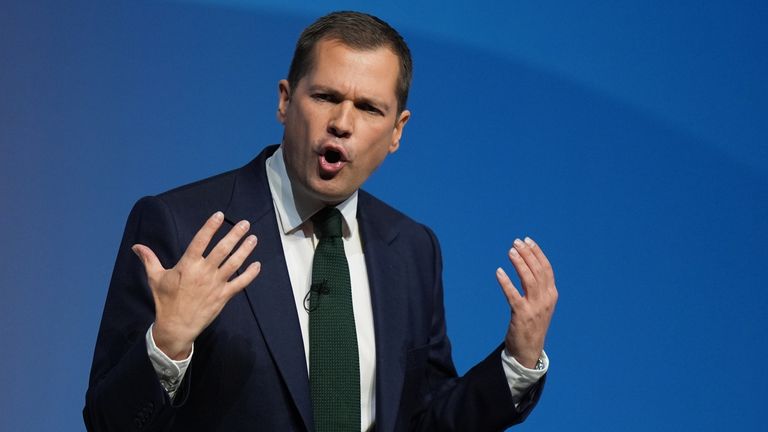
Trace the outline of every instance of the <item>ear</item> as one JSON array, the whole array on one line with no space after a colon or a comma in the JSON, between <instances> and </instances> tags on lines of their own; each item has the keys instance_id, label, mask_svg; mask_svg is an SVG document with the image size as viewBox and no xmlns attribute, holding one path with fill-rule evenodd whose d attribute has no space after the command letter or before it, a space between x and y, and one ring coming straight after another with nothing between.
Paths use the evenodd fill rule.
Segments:
<instances>
[{"instance_id":1,"label":"ear","mask_svg":"<svg viewBox=\"0 0 768 432\"><path fill-rule=\"evenodd\" d=\"M279 97L278 100L277 119L281 124L285 124L288 106L290 102L291 92L290 86L289 82L285 79L279 81L278 86Z\"/></svg>"},{"instance_id":2,"label":"ear","mask_svg":"<svg viewBox=\"0 0 768 432\"><path fill-rule=\"evenodd\" d=\"M399 115L394 127L392 134L392 141L389 147L389 153L393 153L398 150L403 131L404 128L410 117L411 113L407 110L403 110Z\"/></svg>"}]
</instances>

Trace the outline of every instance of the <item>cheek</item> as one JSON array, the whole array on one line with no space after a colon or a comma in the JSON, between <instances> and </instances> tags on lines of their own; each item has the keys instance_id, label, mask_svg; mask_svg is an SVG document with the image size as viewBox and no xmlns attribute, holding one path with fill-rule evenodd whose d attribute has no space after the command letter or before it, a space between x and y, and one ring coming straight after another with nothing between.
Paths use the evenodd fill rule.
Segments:
<instances>
[{"instance_id":1,"label":"cheek","mask_svg":"<svg viewBox=\"0 0 768 432\"><path fill-rule=\"evenodd\" d=\"M384 160L390 152L389 147L390 142L387 140L382 140L374 146L366 151L365 158L366 156L365 169L368 174L375 170Z\"/></svg>"},{"instance_id":2,"label":"cheek","mask_svg":"<svg viewBox=\"0 0 768 432\"><path fill-rule=\"evenodd\" d=\"M328 115L327 114L328 107L323 105L319 105L311 101L305 101L299 108L299 112L297 117L299 117L304 127L311 130L316 129L321 126Z\"/></svg>"}]
</instances>

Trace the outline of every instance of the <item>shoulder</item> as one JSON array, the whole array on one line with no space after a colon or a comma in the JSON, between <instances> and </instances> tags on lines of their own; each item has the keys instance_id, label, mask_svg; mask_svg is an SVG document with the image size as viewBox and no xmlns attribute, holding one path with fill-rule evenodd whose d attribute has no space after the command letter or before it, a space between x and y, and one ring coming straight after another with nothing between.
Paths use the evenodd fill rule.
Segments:
<instances>
[{"instance_id":1,"label":"shoulder","mask_svg":"<svg viewBox=\"0 0 768 432\"><path fill-rule=\"evenodd\" d=\"M359 194L358 216L362 221L363 225L378 232L386 242L397 240L413 244L417 244L439 251L439 246L436 235L428 226L414 219L365 191L360 189Z\"/></svg>"},{"instance_id":2,"label":"shoulder","mask_svg":"<svg viewBox=\"0 0 768 432\"><path fill-rule=\"evenodd\" d=\"M231 198L237 179L241 171L246 168L243 167L180 186L156 195L153 198L157 199L173 210L182 210L189 211L196 208L220 208L227 204Z\"/></svg>"},{"instance_id":3,"label":"shoulder","mask_svg":"<svg viewBox=\"0 0 768 432\"><path fill-rule=\"evenodd\" d=\"M158 243L158 239L169 238L189 237L215 212L222 209L231 194L238 170L234 170L169 190L156 195L144 196L135 203L128 217L125 233L133 238L132 242L148 243L153 246Z\"/></svg>"},{"instance_id":4,"label":"shoulder","mask_svg":"<svg viewBox=\"0 0 768 432\"><path fill-rule=\"evenodd\" d=\"M238 210L238 203L244 201L252 203L263 202L271 202L265 167L265 161L275 150L278 146L269 146L262 151L252 160L242 167L174 188L151 197L145 197L141 201L153 201L167 208L169 212L183 219L204 220L216 211Z\"/></svg>"},{"instance_id":5,"label":"shoulder","mask_svg":"<svg viewBox=\"0 0 768 432\"><path fill-rule=\"evenodd\" d=\"M217 211L223 211L228 218L231 212L233 217L248 218L252 217L253 213L243 215L241 210L245 205L250 209L271 206L271 200L263 161L275 150L270 147L261 152L257 157L242 167L174 188L156 195L143 197L136 203L129 218L151 221L164 221L162 225L175 227L182 239L195 233L208 217Z\"/></svg>"}]
</instances>

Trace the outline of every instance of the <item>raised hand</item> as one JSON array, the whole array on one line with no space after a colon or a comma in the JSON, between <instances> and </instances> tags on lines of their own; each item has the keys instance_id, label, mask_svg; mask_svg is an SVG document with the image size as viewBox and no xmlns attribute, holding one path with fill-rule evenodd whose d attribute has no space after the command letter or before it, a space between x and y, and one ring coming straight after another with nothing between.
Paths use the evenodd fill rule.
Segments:
<instances>
[{"instance_id":1,"label":"raised hand","mask_svg":"<svg viewBox=\"0 0 768 432\"><path fill-rule=\"evenodd\" d=\"M508 354L512 356L525 367L534 368L543 350L545 338L558 297L552 267L543 252L533 240L527 237L522 241L517 238L509 252L509 257L521 281L524 297L516 288L506 273L502 268L498 268L496 273L497 279L507 299L512 311L511 318L505 340L505 346Z\"/></svg>"},{"instance_id":2,"label":"raised hand","mask_svg":"<svg viewBox=\"0 0 768 432\"><path fill-rule=\"evenodd\" d=\"M218 315L228 300L253 281L260 271L260 262L253 262L241 275L229 280L255 248L258 239L253 235L247 236L233 253L234 248L248 231L250 224L246 221L238 222L216 245L205 258L203 254L217 230L221 227L224 217L223 213L217 212L210 217L196 234L181 258L173 268L165 269L153 251L145 245L137 244L132 247L143 263L154 299L156 315L152 335L158 348L171 358L178 360L188 356L195 339Z\"/></svg>"}]
</instances>

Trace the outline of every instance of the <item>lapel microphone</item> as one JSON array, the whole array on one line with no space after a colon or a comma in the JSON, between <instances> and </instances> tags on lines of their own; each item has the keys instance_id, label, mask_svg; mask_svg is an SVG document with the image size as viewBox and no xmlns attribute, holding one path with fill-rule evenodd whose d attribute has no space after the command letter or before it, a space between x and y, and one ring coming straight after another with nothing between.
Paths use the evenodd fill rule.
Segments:
<instances>
[{"instance_id":1,"label":"lapel microphone","mask_svg":"<svg viewBox=\"0 0 768 432\"><path fill-rule=\"evenodd\" d=\"M304 299L304 307L307 312L311 312L317 309L320 302L320 295L326 295L330 293L330 288L328 287L327 280L322 280L322 281L313 283L310 285L310 289L307 293Z\"/></svg>"}]
</instances>

